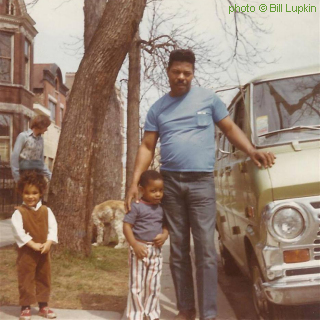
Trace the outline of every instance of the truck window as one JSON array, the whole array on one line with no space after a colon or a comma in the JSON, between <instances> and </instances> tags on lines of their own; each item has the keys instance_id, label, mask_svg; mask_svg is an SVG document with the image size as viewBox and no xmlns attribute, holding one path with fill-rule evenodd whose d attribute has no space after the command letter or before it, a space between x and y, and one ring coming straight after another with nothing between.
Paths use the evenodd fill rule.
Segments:
<instances>
[{"instance_id":1,"label":"truck window","mask_svg":"<svg viewBox=\"0 0 320 320\"><path fill-rule=\"evenodd\" d=\"M316 130L286 131L281 132L281 130L300 126L316 126L320 124L320 74L303 76L269 81L255 84L253 90L253 111L255 130L254 129L256 145L264 145L289 142L295 140L300 141L318 139L320 133ZM276 130L280 130L279 134L271 135L267 135L268 133Z\"/></svg>"},{"instance_id":2,"label":"truck window","mask_svg":"<svg viewBox=\"0 0 320 320\"><path fill-rule=\"evenodd\" d=\"M235 115L235 117L234 122L238 125L241 130L245 129L244 128L244 117L245 113L244 102L242 98L237 102L236 106Z\"/></svg>"},{"instance_id":3,"label":"truck window","mask_svg":"<svg viewBox=\"0 0 320 320\"><path fill-rule=\"evenodd\" d=\"M243 98L241 97L239 101L236 103L235 110L235 114L234 121L238 127L242 130L244 130L245 112L245 106ZM232 154L236 150L235 146L232 146Z\"/></svg>"}]
</instances>

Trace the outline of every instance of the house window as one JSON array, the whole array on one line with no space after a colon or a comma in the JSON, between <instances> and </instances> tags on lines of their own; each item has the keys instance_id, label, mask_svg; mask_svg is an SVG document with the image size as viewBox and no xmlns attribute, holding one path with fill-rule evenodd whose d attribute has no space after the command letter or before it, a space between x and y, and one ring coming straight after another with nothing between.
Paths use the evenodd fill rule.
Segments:
<instances>
[{"instance_id":1,"label":"house window","mask_svg":"<svg viewBox=\"0 0 320 320\"><path fill-rule=\"evenodd\" d=\"M54 101L49 100L49 107L51 114L51 120L55 122L56 118L56 103L52 102Z\"/></svg>"},{"instance_id":2,"label":"house window","mask_svg":"<svg viewBox=\"0 0 320 320\"><path fill-rule=\"evenodd\" d=\"M24 131L28 130L29 128L29 118L25 117L24 117L23 121L23 125Z\"/></svg>"},{"instance_id":3,"label":"house window","mask_svg":"<svg viewBox=\"0 0 320 320\"><path fill-rule=\"evenodd\" d=\"M25 57L25 87L28 89L30 89L30 44L26 39L25 41L24 53Z\"/></svg>"},{"instance_id":4,"label":"house window","mask_svg":"<svg viewBox=\"0 0 320 320\"><path fill-rule=\"evenodd\" d=\"M11 75L12 55L12 34L1 31L0 32L0 81L9 82L11 82Z\"/></svg>"},{"instance_id":5,"label":"house window","mask_svg":"<svg viewBox=\"0 0 320 320\"><path fill-rule=\"evenodd\" d=\"M24 53L26 57L27 56L28 58L29 54L29 51L30 45L28 41L26 40L25 41Z\"/></svg>"},{"instance_id":6,"label":"house window","mask_svg":"<svg viewBox=\"0 0 320 320\"><path fill-rule=\"evenodd\" d=\"M11 130L11 115L3 114L5 113L0 113L0 161L3 162L9 162L10 160L10 150Z\"/></svg>"},{"instance_id":7,"label":"house window","mask_svg":"<svg viewBox=\"0 0 320 320\"><path fill-rule=\"evenodd\" d=\"M6 5L6 14L11 15L15 15L15 7L13 3L12 4L12 0L7 0Z\"/></svg>"}]
</instances>

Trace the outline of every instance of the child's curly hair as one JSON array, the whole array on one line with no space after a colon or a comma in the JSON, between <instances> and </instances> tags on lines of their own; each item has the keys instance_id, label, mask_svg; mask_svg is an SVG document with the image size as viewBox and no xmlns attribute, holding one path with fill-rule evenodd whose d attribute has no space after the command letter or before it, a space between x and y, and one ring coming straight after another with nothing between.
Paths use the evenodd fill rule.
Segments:
<instances>
[{"instance_id":1,"label":"child's curly hair","mask_svg":"<svg viewBox=\"0 0 320 320\"><path fill-rule=\"evenodd\" d=\"M150 180L163 180L163 179L162 175L158 172L154 170L147 170L142 173L140 177L139 184L142 187L146 187L148 184Z\"/></svg>"},{"instance_id":2,"label":"child's curly hair","mask_svg":"<svg viewBox=\"0 0 320 320\"><path fill-rule=\"evenodd\" d=\"M47 183L43 175L40 174L35 171L26 171L21 174L21 175L19 180L17 184L17 191L21 194L22 194L25 186L27 185L31 185L36 186L39 190L41 195L44 193L47 187Z\"/></svg>"}]
</instances>

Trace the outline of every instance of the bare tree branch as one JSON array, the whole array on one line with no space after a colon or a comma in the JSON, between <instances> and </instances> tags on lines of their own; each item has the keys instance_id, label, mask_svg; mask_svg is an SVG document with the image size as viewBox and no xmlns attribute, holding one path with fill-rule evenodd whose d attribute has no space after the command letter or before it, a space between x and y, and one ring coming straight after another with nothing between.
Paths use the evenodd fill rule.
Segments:
<instances>
[{"instance_id":1,"label":"bare tree branch","mask_svg":"<svg viewBox=\"0 0 320 320\"><path fill-rule=\"evenodd\" d=\"M234 64L240 69L247 72L251 70L254 65L259 67L276 62L277 59L271 57L272 48L263 45L260 40L263 36L271 33L271 27L267 27L265 22L268 16L264 15L261 15L255 12L249 12L239 11L235 8L241 6L241 4L247 5L249 1L238 0L236 4L233 0L222 1L224 0L214 0L215 8L215 12L226 35L226 39L229 43L230 53L225 60L226 68L233 64ZM232 16L227 16L225 12L228 12L229 7L233 7L234 11ZM254 0L250 2L254 5Z\"/></svg>"},{"instance_id":2,"label":"bare tree branch","mask_svg":"<svg viewBox=\"0 0 320 320\"><path fill-rule=\"evenodd\" d=\"M64 42L62 47L67 55L74 56L78 56L82 57L84 53L84 39L76 36L71 36L75 41L71 43L68 43Z\"/></svg>"},{"instance_id":3,"label":"bare tree branch","mask_svg":"<svg viewBox=\"0 0 320 320\"><path fill-rule=\"evenodd\" d=\"M33 7L40 1L38 0L34 0L26 4L26 7L34 8Z\"/></svg>"},{"instance_id":4,"label":"bare tree branch","mask_svg":"<svg viewBox=\"0 0 320 320\"><path fill-rule=\"evenodd\" d=\"M72 0L66 0L64 1L55 8L55 10L56 10L61 7L66 3L70 2Z\"/></svg>"},{"instance_id":5,"label":"bare tree branch","mask_svg":"<svg viewBox=\"0 0 320 320\"><path fill-rule=\"evenodd\" d=\"M195 33L195 28L197 20L193 18L186 12L181 11L177 13L166 12L161 6L161 3L152 2L146 16L150 27L148 33L145 37L142 36L141 44L143 61L142 65L145 84L142 86L149 89L151 85L163 93L168 90L167 77L166 72L169 55L172 50L178 48L189 48L195 52L197 59L197 70L195 82L200 85L207 85L213 81L221 85L217 72L222 72L223 68L221 59L219 57L221 53L217 49L213 49L213 40L207 35L203 33Z\"/></svg>"},{"instance_id":6,"label":"bare tree branch","mask_svg":"<svg viewBox=\"0 0 320 320\"><path fill-rule=\"evenodd\" d=\"M33 7L41 0L33 0L25 5L27 6L26 7L34 8ZM59 8L66 3L70 2L72 0L65 0L59 4L55 9L55 10Z\"/></svg>"}]
</instances>

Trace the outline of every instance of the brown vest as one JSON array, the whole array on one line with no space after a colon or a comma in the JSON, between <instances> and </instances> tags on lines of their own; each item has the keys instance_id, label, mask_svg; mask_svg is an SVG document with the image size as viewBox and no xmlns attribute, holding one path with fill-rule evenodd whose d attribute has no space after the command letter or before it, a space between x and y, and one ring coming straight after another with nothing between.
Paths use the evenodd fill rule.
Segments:
<instances>
[{"instance_id":1,"label":"brown vest","mask_svg":"<svg viewBox=\"0 0 320 320\"><path fill-rule=\"evenodd\" d=\"M17 207L22 216L23 223L23 227L26 233L28 233L33 238L32 240L37 243L44 243L47 241L48 231L48 211L47 207L43 205L36 211L31 209L26 206L22 205L22 206Z\"/></svg>"}]
</instances>

